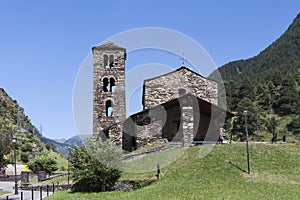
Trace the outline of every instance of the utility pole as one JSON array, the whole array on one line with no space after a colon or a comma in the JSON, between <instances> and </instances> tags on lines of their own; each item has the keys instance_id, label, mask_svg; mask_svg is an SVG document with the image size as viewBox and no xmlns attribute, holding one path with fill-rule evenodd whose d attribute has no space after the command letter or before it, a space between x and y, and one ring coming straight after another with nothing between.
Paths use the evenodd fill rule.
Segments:
<instances>
[{"instance_id":1,"label":"utility pole","mask_svg":"<svg viewBox=\"0 0 300 200\"><path fill-rule=\"evenodd\" d=\"M245 117L246 134L246 144L247 158L248 173L249 175L250 173L250 164L249 153L248 140L248 136L247 121L247 110L246 110L244 111L243 112L243 113Z\"/></svg>"},{"instance_id":2,"label":"utility pole","mask_svg":"<svg viewBox=\"0 0 300 200\"><path fill-rule=\"evenodd\" d=\"M15 191L15 195L19 194L18 193L18 189L17 178L17 171L16 156L16 148L17 138L14 134L12 137L12 141L14 149L14 174L15 188L14 187Z\"/></svg>"},{"instance_id":3,"label":"utility pole","mask_svg":"<svg viewBox=\"0 0 300 200\"><path fill-rule=\"evenodd\" d=\"M257 114L256 118L257 117L256 123L257 121L256 132L257 137L258 135L258 131L259 127L258 122L258 111Z\"/></svg>"},{"instance_id":4,"label":"utility pole","mask_svg":"<svg viewBox=\"0 0 300 200\"><path fill-rule=\"evenodd\" d=\"M68 170L67 168L68 177L67 175L68 180L67 178L68 186L71 185L69 184L70 180L70 179L69 175L70 177L70 168L69 164L70 160L70 146L68 146Z\"/></svg>"}]
</instances>

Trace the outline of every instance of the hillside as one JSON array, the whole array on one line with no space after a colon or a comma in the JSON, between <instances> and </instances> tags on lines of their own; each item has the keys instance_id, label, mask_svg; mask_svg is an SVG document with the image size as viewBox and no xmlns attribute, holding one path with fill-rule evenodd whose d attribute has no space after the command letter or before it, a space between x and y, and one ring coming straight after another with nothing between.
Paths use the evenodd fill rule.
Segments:
<instances>
[{"instance_id":1,"label":"hillside","mask_svg":"<svg viewBox=\"0 0 300 200\"><path fill-rule=\"evenodd\" d=\"M257 84L265 81L266 76L270 75L277 70L287 75L292 74L295 70L300 68L300 13L293 21L293 22L284 33L283 35L270 45L258 55L252 58L244 60L240 60L231 62L220 67L219 70L222 76L223 80L233 80L240 84L246 77L254 81L253 83Z\"/></svg>"},{"instance_id":2,"label":"hillside","mask_svg":"<svg viewBox=\"0 0 300 200\"><path fill-rule=\"evenodd\" d=\"M244 172L247 168L245 144L220 145L216 145L210 153L204 158L199 157L199 151L205 146L198 146L190 148L178 159L174 162L161 170L162 176L159 181L141 189L131 192L114 192L92 193L73 193L66 191L56 193L47 199L51 200L64 199L156 199L154 200L163 199L298 199L300 195L300 169L297 164L300 163L300 146L297 144L273 145L269 144L250 144L250 155L251 177ZM127 177L138 178L148 177L155 178L155 170L151 173L143 174L123 174ZM156 167L155 157L151 162L141 160L132 162L153 164Z\"/></svg>"},{"instance_id":3,"label":"hillside","mask_svg":"<svg viewBox=\"0 0 300 200\"><path fill-rule=\"evenodd\" d=\"M79 134L81 135L76 135L66 140L64 143L70 145L72 147L74 147L75 143L76 144L79 146L81 146L81 144L85 144L89 141L88 140L92 139L92 135L90 134Z\"/></svg>"},{"instance_id":4,"label":"hillside","mask_svg":"<svg viewBox=\"0 0 300 200\"><path fill-rule=\"evenodd\" d=\"M46 144L50 145L58 152L66 158L68 157L68 146L69 148L68 144L58 142L54 140L44 137L42 137L42 142Z\"/></svg>"},{"instance_id":5,"label":"hillside","mask_svg":"<svg viewBox=\"0 0 300 200\"><path fill-rule=\"evenodd\" d=\"M48 144L53 146L57 152L58 152L66 158L68 157L68 148L71 147L71 148L74 147L75 143L77 146L81 146L82 144L86 144L88 140L92 138L92 135L85 135L81 134L83 135L76 135L68 139L63 142L59 142L48 138L43 137L42 140L45 144Z\"/></svg>"},{"instance_id":6,"label":"hillside","mask_svg":"<svg viewBox=\"0 0 300 200\"><path fill-rule=\"evenodd\" d=\"M13 163L13 146L11 140L13 134L17 137L17 142L16 146L17 152L17 163L23 164L27 164L31 160L37 155L41 153L47 154L59 161L59 167L66 167L67 163L65 159L50 145L47 145L41 141L41 135L38 130L30 121L29 117L25 114L24 109L20 107L16 100L14 100L7 94L3 88L0 88L0 165L8 163Z\"/></svg>"},{"instance_id":7,"label":"hillside","mask_svg":"<svg viewBox=\"0 0 300 200\"><path fill-rule=\"evenodd\" d=\"M232 120L226 122L226 130L237 140L245 140L245 125L243 113L244 109L248 111L248 128L251 139L260 141L263 140L270 140L278 135L277 139L281 139L285 136L289 137L289 141L294 141L294 139L300 139L300 54L300 14L298 14L286 31L274 42L257 56L245 60L233 61L219 68L221 74L225 85L227 108L232 112L236 113L236 117ZM212 72L211 76L215 75Z\"/></svg>"}]
</instances>

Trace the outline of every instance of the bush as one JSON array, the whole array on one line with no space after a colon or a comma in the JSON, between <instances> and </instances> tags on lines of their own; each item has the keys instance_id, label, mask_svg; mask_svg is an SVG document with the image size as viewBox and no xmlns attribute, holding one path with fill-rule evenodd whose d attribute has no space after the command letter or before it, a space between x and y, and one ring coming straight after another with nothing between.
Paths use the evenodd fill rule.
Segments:
<instances>
[{"instance_id":1,"label":"bush","mask_svg":"<svg viewBox=\"0 0 300 200\"><path fill-rule=\"evenodd\" d=\"M52 150L51 149L51 148L50 144L46 144L45 146L48 151Z\"/></svg>"},{"instance_id":2,"label":"bush","mask_svg":"<svg viewBox=\"0 0 300 200\"><path fill-rule=\"evenodd\" d=\"M21 161L25 163L27 163L29 160L29 155L26 153L22 152L20 158L21 156Z\"/></svg>"},{"instance_id":3,"label":"bush","mask_svg":"<svg viewBox=\"0 0 300 200\"><path fill-rule=\"evenodd\" d=\"M86 147L82 145L80 148L76 146L72 149L70 151L71 175L74 179L75 183L73 187L73 191L95 191L95 192L108 190L113 187L115 183L120 176L121 172L118 168L121 158L122 154L121 150L117 148L113 142L109 140L103 141L100 139L97 141L89 141Z\"/></svg>"},{"instance_id":4,"label":"bush","mask_svg":"<svg viewBox=\"0 0 300 200\"><path fill-rule=\"evenodd\" d=\"M56 171L58 169L56 160L55 160L47 155L43 154L36 156L32 161L29 162L28 166L33 172L37 173L39 171L47 171L45 172L50 173Z\"/></svg>"},{"instance_id":5,"label":"bush","mask_svg":"<svg viewBox=\"0 0 300 200\"><path fill-rule=\"evenodd\" d=\"M22 146L21 145L21 150L24 152L32 152L32 146L31 145L27 143L28 144L26 144Z\"/></svg>"},{"instance_id":6,"label":"bush","mask_svg":"<svg viewBox=\"0 0 300 200\"><path fill-rule=\"evenodd\" d=\"M61 166L59 170L62 171L66 171L65 167L63 166Z\"/></svg>"}]
</instances>

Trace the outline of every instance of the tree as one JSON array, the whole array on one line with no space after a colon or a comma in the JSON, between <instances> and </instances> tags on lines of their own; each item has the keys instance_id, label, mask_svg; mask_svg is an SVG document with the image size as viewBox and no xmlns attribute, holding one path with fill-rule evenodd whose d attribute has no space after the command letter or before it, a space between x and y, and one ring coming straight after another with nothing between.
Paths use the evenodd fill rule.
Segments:
<instances>
[{"instance_id":1,"label":"tree","mask_svg":"<svg viewBox=\"0 0 300 200\"><path fill-rule=\"evenodd\" d=\"M86 146L82 145L81 147L75 146L70 152L71 174L75 181L74 188L75 191L104 191L112 187L120 176L121 172L118 168L121 158L122 154L121 150L117 148L113 142L109 140L104 141L100 138L96 141L89 141Z\"/></svg>"},{"instance_id":2,"label":"tree","mask_svg":"<svg viewBox=\"0 0 300 200\"><path fill-rule=\"evenodd\" d=\"M272 110L272 107L271 101L272 91L273 85L271 81L270 81L266 84L259 84L257 88L257 92L256 99L257 105L263 109L264 110L268 111L270 114Z\"/></svg>"},{"instance_id":3,"label":"tree","mask_svg":"<svg viewBox=\"0 0 300 200\"><path fill-rule=\"evenodd\" d=\"M41 171L45 171L50 174L58 169L56 160L45 154L40 154L31 161L29 162L28 166L32 171L36 173L36 172Z\"/></svg>"},{"instance_id":4,"label":"tree","mask_svg":"<svg viewBox=\"0 0 300 200\"><path fill-rule=\"evenodd\" d=\"M292 134L299 135L300 135L300 116L296 116L298 117L293 118L291 122L288 124L287 125L287 129L292 132L294 133Z\"/></svg>"},{"instance_id":5,"label":"tree","mask_svg":"<svg viewBox=\"0 0 300 200\"><path fill-rule=\"evenodd\" d=\"M226 90L226 94L227 108L232 111L235 111L237 106L237 104L239 100L239 92L237 84L232 80L228 81L224 81L224 85Z\"/></svg>"},{"instance_id":6,"label":"tree","mask_svg":"<svg viewBox=\"0 0 300 200\"><path fill-rule=\"evenodd\" d=\"M239 98L244 99L242 98L247 98L251 100L252 101L256 100L255 99L256 93L256 88L248 77L244 79L239 88Z\"/></svg>"},{"instance_id":7,"label":"tree","mask_svg":"<svg viewBox=\"0 0 300 200\"><path fill-rule=\"evenodd\" d=\"M280 94L277 98L276 105L276 110L275 108L276 113L277 113L281 115L287 115L295 113L299 105L297 105L298 101L298 97L299 97L298 93L296 89L296 83L293 78L285 78L282 83L281 87L280 88Z\"/></svg>"},{"instance_id":8,"label":"tree","mask_svg":"<svg viewBox=\"0 0 300 200\"><path fill-rule=\"evenodd\" d=\"M276 131L276 127L278 124L278 122L274 116L272 117L267 119L267 129L271 134L272 132L272 142L276 142L277 135Z\"/></svg>"},{"instance_id":9,"label":"tree","mask_svg":"<svg viewBox=\"0 0 300 200\"><path fill-rule=\"evenodd\" d=\"M237 111L236 116L233 123L233 127L232 131L235 133L242 133L241 138L243 141L245 138L245 116L243 115L243 111L247 110L247 121L248 125L247 126L249 134L249 135L253 135L255 131L256 127L257 115L257 109L253 101L252 102L248 97L244 98L238 103L237 107Z\"/></svg>"}]
</instances>

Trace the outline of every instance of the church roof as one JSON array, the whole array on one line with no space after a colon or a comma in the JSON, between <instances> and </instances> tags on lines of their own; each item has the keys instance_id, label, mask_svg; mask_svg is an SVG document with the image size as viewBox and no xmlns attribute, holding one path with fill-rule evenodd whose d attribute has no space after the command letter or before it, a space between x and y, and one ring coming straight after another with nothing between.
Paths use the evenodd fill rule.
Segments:
<instances>
[{"instance_id":1,"label":"church roof","mask_svg":"<svg viewBox=\"0 0 300 200\"><path fill-rule=\"evenodd\" d=\"M114 42L110 40L110 41L107 42L101 45L93 47L92 49L94 50L95 49L103 50L104 49L114 50L114 49L118 50L122 50L126 51L126 49L122 47L118 46L117 45L113 43Z\"/></svg>"},{"instance_id":2,"label":"church roof","mask_svg":"<svg viewBox=\"0 0 300 200\"><path fill-rule=\"evenodd\" d=\"M198 76L205 79L215 82L217 82L217 81L203 76L194 71L190 69L185 66L180 66L182 67L178 68L175 70L165 74L159 75L159 76L147 79L144 80L144 82L160 78L160 77L167 76L170 74L176 73L176 72L185 70L189 71Z\"/></svg>"}]
</instances>

